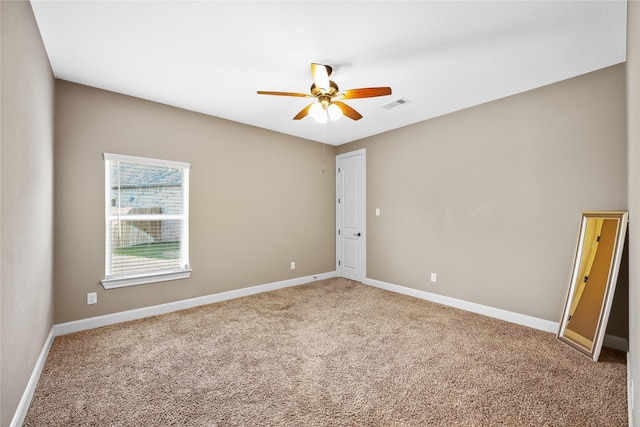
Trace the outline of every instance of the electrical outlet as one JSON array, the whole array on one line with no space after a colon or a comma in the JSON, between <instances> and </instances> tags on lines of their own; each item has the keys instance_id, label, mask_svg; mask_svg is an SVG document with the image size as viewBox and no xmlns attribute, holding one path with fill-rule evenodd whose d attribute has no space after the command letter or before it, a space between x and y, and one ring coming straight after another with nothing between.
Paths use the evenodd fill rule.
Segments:
<instances>
[{"instance_id":1,"label":"electrical outlet","mask_svg":"<svg viewBox=\"0 0 640 427\"><path fill-rule=\"evenodd\" d=\"M293 271L296 267L296 265L295 261L292 261L290 265L290 267Z\"/></svg>"},{"instance_id":2,"label":"electrical outlet","mask_svg":"<svg viewBox=\"0 0 640 427\"><path fill-rule=\"evenodd\" d=\"M87 293L87 304L96 304L97 302L97 293L95 292L90 292L92 293Z\"/></svg>"},{"instance_id":3,"label":"electrical outlet","mask_svg":"<svg viewBox=\"0 0 640 427\"><path fill-rule=\"evenodd\" d=\"M430 279L432 283L436 283L437 281L437 274L435 273L431 273L431 275Z\"/></svg>"}]
</instances>

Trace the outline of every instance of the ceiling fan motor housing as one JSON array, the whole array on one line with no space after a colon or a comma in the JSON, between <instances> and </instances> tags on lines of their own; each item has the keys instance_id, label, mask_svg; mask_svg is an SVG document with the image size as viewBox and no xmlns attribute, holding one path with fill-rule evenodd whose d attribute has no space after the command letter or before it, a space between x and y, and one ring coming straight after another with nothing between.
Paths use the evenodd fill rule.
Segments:
<instances>
[{"instance_id":1,"label":"ceiling fan motor housing","mask_svg":"<svg viewBox=\"0 0 640 427\"><path fill-rule=\"evenodd\" d=\"M318 97L324 94L332 97L336 95L338 93L339 89L336 83L332 81L329 81L330 87L328 91L323 93L322 88L315 87L317 86L314 82L311 86L311 90L310 90L312 95Z\"/></svg>"},{"instance_id":2,"label":"ceiling fan motor housing","mask_svg":"<svg viewBox=\"0 0 640 427\"><path fill-rule=\"evenodd\" d=\"M258 91L257 94L300 97L314 97L318 101L308 105L297 114L293 119L299 120L309 115L312 109L316 111L318 107L331 115L333 120L341 114L353 120L358 120L362 118L362 115L340 100L345 99L351 99L364 98L391 95L391 87L378 87L351 89L343 92L339 92L338 84L328 79L332 72L332 68L326 65L311 63L311 69L314 82L311 86L310 94L305 94L288 92ZM329 113L329 107L333 110Z\"/></svg>"}]
</instances>

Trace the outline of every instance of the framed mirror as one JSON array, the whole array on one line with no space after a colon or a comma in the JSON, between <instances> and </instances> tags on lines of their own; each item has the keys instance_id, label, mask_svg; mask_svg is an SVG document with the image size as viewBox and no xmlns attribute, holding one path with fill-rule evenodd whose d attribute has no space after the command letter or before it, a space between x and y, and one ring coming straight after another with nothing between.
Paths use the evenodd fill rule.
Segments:
<instances>
[{"instance_id":1,"label":"framed mirror","mask_svg":"<svg viewBox=\"0 0 640 427\"><path fill-rule=\"evenodd\" d=\"M565 305L559 327L557 338L597 361L600 354L615 290L624 244L629 214L624 210L614 212L583 212L579 230L578 242Z\"/></svg>"}]
</instances>

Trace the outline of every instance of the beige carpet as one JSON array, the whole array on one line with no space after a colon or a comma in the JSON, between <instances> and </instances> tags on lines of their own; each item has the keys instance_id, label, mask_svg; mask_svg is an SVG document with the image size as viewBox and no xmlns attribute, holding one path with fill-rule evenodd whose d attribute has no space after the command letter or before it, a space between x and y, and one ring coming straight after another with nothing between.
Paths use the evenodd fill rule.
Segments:
<instances>
[{"instance_id":1,"label":"beige carpet","mask_svg":"<svg viewBox=\"0 0 640 427\"><path fill-rule=\"evenodd\" d=\"M343 279L328 280L55 338L25 422L26 426L420 426L626 426L626 354L605 349L598 364L556 340L555 335L373 288Z\"/></svg>"}]
</instances>

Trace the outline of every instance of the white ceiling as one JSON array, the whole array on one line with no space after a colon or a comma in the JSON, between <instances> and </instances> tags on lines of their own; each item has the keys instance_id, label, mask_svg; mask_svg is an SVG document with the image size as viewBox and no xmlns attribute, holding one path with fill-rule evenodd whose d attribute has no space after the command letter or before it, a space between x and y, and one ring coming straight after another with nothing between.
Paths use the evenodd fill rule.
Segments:
<instances>
[{"instance_id":1,"label":"white ceiling","mask_svg":"<svg viewBox=\"0 0 640 427\"><path fill-rule=\"evenodd\" d=\"M626 37L626 0L592 1L329 1L76 1L31 0L54 74L57 78L155 101L312 140L338 145L583 74L625 61ZM295 122L292 117L309 103L310 99L256 95L257 90L310 93L312 61L334 67L331 78L342 89L389 85L394 92L390 96L344 101L365 116L357 122L344 117L322 126L309 117ZM410 102L391 109L382 107L402 97Z\"/></svg>"}]
</instances>

